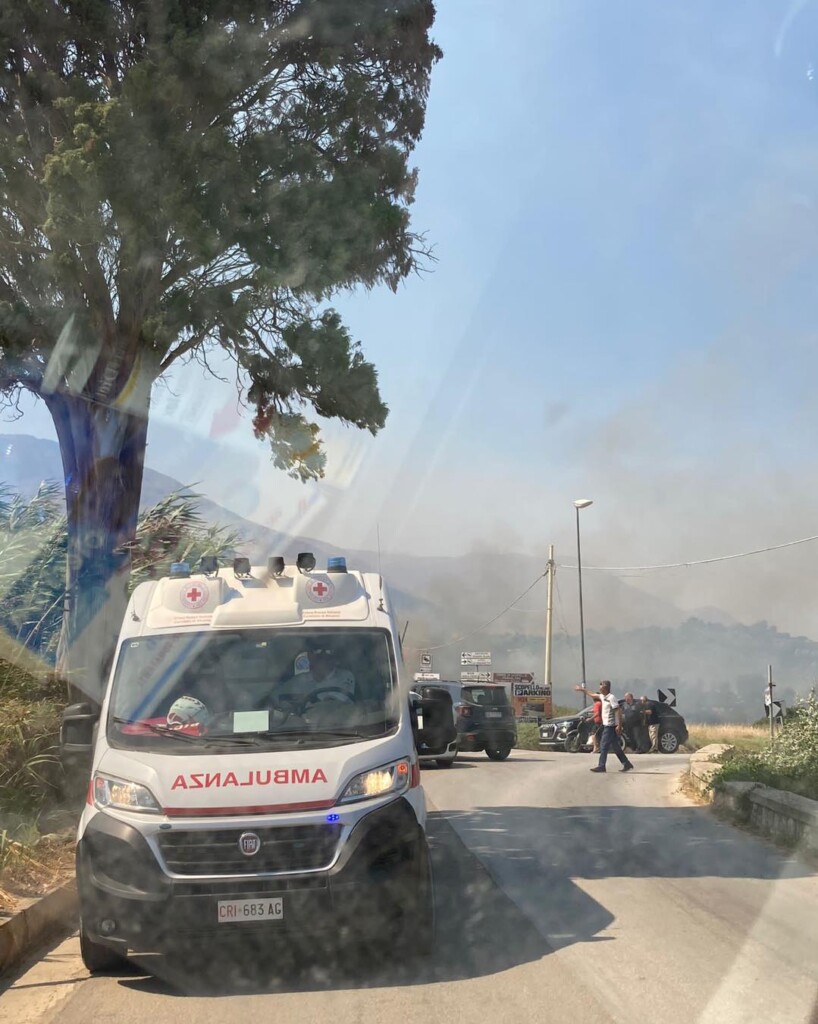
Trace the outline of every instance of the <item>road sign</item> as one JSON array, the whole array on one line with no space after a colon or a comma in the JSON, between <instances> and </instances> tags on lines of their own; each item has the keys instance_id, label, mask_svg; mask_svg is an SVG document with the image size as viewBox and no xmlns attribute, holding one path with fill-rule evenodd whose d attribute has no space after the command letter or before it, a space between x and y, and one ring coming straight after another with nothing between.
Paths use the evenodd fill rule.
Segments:
<instances>
[{"instance_id":1,"label":"road sign","mask_svg":"<svg viewBox=\"0 0 818 1024\"><path fill-rule=\"evenodd\" d=\"M765 714L769 719L770 713L770 708L772 707L774 719L783 719L783 702L777 701L773 701L771 705L765 702Z\"/></svg>"},{"instance_id":2,"label":"road sign","mask_svg":"<svg viewBox=\"0 0 818 1024\"><path fill-rule=\"evenodd\" d=\"M520 684L532 684L534 677L533 673L493 673L493 682L509 685Z\"/></svg>"},{"instance_id":3,"label":"road sign","mask_svg":"<svg viewBox=\"0 0 818 1024\"><path fill-rule=\"evenodd\" d=\"M441 677L439 673L431 673L419 672L414 674L414 681L439 681Z\"/></svg>"},{"instance_id":4,"label":"road sign","mask_svg":"<svg viewBox=\"0 0 818 1024\"><path fill-rule=\"evenodd\" d=\"M491 652L461 652L461 666L476 665L491 665Z\"/></svg>"},{"instance_id":5,"label":"road sign","mask_svg":"<svg viewBox=\"0 0 818 1024\"><path fill-rule=\"evenodd\" d=\"M512 695L518 697L528 697L540 699L551 696L551 687L543 685L527 683L512 683Z\"/></svg>"},{"instance_id":6,"label":"road sign","mask_svg":"<svg viewBox=\"0 0 818 1024\"><path fill-rule=\"evenodd\" d=\"M420 661L421 671L426 672L430 672L432 669L432 655L427 652L423 652L420 657Z\"/></svg>"},{"instance_id":7,"label":"road sign","mask_svg":"<svg viewBox=\"0 0 818 1024\"><path fill-rule=\"evenodd\" d=\"M670 707L675 707L677 702L676 699L676 690L672 688L668 688L668 693L666 694L663 690L659 689L657 690L657 694L659 702L667 704Z\"/></svg>"},{"instance_id":8,"label":"road sign","mask_svg":"<svg viewBox=\"0 0 818 1024\"><path fill-rule=\"evenodd\" d=\"M461 672L461 682L466 683L490 683L492 680L492 674L489 672L467 671L465 672Z\"/></svg>"}]
</instances>

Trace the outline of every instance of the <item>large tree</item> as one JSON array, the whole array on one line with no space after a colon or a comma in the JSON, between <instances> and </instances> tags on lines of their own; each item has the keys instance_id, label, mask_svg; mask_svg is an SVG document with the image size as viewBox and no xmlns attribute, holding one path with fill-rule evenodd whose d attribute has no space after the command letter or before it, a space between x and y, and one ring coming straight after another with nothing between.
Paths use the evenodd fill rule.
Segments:
<instances>
[{"instance_id":1,"label":"large tree","mask_svg":"<svg viewBox=\"0 0 818 1024\"><path fill-rule=\"evenodd\" d=\"M135 530L152 386L177 363L218 350L234 359L258 437L269 437L275 463L304 480L322 473L323 459L315 413L376 432L387 418L374 370L326 300L339 289L397 283L423 262L424 242L411 230L408 211L417 179L408 159L422 129L431 68L441 54L429 36L435 9L428 0L2 0L0 21L0 391L11 404L26 390L45 401L55 425L64 465L69 538L63 666L82 671L78 683L93 698L100 693L101 670L125 606L129 544Z\"/></svg>"}]
</instances>

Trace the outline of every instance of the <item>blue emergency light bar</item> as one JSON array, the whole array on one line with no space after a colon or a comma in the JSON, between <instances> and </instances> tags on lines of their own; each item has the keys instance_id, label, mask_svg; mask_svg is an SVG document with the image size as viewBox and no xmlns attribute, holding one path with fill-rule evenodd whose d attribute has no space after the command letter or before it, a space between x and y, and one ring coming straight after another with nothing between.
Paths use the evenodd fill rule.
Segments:
<instances>
[{"instance_id":1,"label":"blue emergency light bar","mask_svg":"<svg viewBox=\"0 0 818 1024\"><path fill-rule=\"evenodd\" d=\"M187 562L175 562L171 564L169 574L170 578L185 578L190 576L190 564Z\"/></svg>"},{"instance_id":2,"label":"blue emergency light bar","mask_svg":"<svg viewBox=\"0 0 818 1024\"><path fill-rule=\"evenodd\" d=\"M347 571L346 559L343 557L329 557L327 563L327 573L346 573Z\"/></svg>"}]
</instances>

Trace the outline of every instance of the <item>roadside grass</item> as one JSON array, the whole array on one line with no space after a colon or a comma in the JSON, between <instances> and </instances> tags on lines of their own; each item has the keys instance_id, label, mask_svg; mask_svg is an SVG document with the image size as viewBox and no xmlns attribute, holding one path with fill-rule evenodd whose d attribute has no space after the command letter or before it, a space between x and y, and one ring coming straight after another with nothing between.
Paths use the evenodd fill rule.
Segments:
<instances>
[{"instance_id":1,"label":"roadside grass","mask_svg":"<svg viewBox=\"0 0 818 1024\"><path fill-rule=\"evenodd\" d=\"M531 750L538 750L539 728L537 724L532 722L523 722L517 724L517 740L516 749Z\"/></svg>"},{"instance_id":2,"label":"roadside grass","mask_svg":"<svg viewBox=\"0 0 818 1024\"><path fill-rule=\"evenodd\" d=\"M692 752L711 744L730 744L738 750L752 752L761 752L769 746L769 728L755 725L694 723L688 725L689 737L685 747Z\"/></svg>"},{"instance_id":3,"label":"roadside grass","mask_svg":"<svg viewBox=\"0 0 818 1024\"><path fill-rule=\"evenodd\" d=\"M73 816L63 810L62 773L58 755L59 716L65 703L65 688L48 673L31 671L0 657L0 856L0 910L11 910L19 898L43 893L71 874L73 863Z\"/></svg>"},{"instance_id":4,"label":"roadside grass","mask_svg":"<svg viewBox=\"0 0 818 1024\"><path fill-rule=\"evenodd\" d=\"M716 787L728 781L750 781L818 800L818 696L814 692L799 703L787 717L784 727L772 744L768 743L760 750L734 750L721 759L722 766L712 782Z\"/></svg>"},{"instance_id":5,"label":"roadside grass","mask_svg":"<svg viewBox=\"0 0 818 1024\"><path fill-rule=\"evenodd\" d=\"M35 824L28 823L16 828L16 839L6 830L0 830L0 915L13 911L20 898L33 897L45 894L70 877L74 869L74 833L40 835Z\"/></svg>"},{"instance_id":6,"label":"roadside grass","mask_svg":"<svg viewBox=\"0 0 818 1024\"><path fill-rule=\"evenodd\" d=\"M529 750L539 750L539 727L536 723L530 722L522 722L517 724L517 728L518 740L516 746L517 749ZM552 711L552 717L558 717L571 716L577 714L577 710L568 706L555 705Z\"/></svg>"}]
</instances>

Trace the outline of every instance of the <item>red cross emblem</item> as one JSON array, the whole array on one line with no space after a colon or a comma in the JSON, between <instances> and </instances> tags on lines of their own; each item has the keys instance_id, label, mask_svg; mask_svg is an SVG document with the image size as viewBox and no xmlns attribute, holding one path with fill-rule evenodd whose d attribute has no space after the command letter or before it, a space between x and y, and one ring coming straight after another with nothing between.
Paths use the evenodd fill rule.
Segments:
<instances>
[{"instance_id":1,"label":"red cross emblem","mask_svg":"<svg viewBox=\"0 0 818 1024\"><path fill-rule=\"evenodd\" d=\"M191 585L180 592L180 602L183 608L189 611L194 611L202 608L207 604L209 597L209 589L205 583Z\"/></svg>"},{"instance_id":2,"label":"red cross emblem","mask_svg":"<svg viewBox=\"0 0 818 1024\"><path fill-rule=\"evenodd\" d=\"M333 581L317 579L311 580L307 583L306 591L309 598L315 603L327 603L333 599L335 591Z\"/></svg>"}]
</instances>

